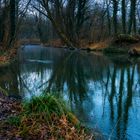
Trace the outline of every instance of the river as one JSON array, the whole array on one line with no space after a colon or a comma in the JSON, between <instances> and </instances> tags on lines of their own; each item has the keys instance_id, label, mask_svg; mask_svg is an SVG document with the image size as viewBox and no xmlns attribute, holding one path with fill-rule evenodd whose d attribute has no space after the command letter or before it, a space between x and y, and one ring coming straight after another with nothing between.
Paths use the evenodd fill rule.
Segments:
<instances>
[{"instance_id":1,"label":"river","mask_svg":"<svg viewBox=\"0 0 140 140\"><path fill-rule=\"evenodd\" d=\"M37 96L45 92L49 92L64 99L69 107L82 123L86 126L101 134L103 139L107 139L122 140L126 139L131 140L140 140L140 59L132 58L127 57L129 56L115 55L105 56L105 55L98 53L97 54L84 52L85 51L71 51L66 49L49 47L46 48L41 46L33 45L25 45L27 46L22 46L18 53L18 60L11 65L4 68L0 68L0 86L8 90L10 96L23 100L30 100L33 96Z\"/></svg>"}]
</instances>

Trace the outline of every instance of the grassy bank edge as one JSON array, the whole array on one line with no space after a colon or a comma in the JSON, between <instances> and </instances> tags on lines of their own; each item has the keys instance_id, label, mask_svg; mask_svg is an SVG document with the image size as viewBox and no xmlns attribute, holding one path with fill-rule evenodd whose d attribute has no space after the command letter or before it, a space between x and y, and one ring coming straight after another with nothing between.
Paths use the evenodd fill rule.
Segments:
<instances>
[{"instance_id":1,"label":"grassy bank edge","mask_svg":"<svg viewBox=\"0 0 140 140\"><path fill-rule=\"evenodd\" d=\"M82 140L94 139L93 135L91 135L90 131L81 125L77 118L73 115L67 107L65 103L60 99L52 95L48 94L47 95L43 95L38 97L35 97L28 102L25 102L21 104L21 108L20 115L14 116L9 118L5 121L1 123L0 134L1 135L5 136L8 138L14 138L33 139L40 139L44 140L49 139L65 139L69 140L73 139Z\"/></svg>"}]
</instances>

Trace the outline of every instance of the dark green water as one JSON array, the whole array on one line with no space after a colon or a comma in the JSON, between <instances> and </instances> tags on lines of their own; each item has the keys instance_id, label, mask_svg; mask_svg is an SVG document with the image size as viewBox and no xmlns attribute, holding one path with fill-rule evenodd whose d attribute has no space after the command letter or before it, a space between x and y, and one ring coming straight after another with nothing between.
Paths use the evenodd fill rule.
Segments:
<instances>
[{"instance_id":1,"label":"dark green water","mask_svg":"<svg viewBox=\"0 0 140 140\"><path fill-rule=\"evenodd\" d=\"M71 108L72 110L83 123L87 126L97 131L102 133L104 139L121 139L136 140L140 140L140 60L121 56L116 58L115 56L110 57L104 56L100 54L97 55L93 54L89 54L85 52L71 52L65 49L45 48L37 46L29 45L19 50L18 62L16 62L12 65L6 68L0 68L0 86L8 90L11 96L22 99L29 99L35 95L40 95L42 91L47 91L56 92L57 90L57 95L64 99Z\"/></svg>"}]
</instances>

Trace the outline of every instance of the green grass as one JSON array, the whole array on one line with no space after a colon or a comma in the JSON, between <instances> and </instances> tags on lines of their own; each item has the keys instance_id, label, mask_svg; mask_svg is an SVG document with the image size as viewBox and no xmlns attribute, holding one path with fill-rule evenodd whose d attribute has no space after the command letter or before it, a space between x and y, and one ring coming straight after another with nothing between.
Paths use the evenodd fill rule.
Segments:
<instances>
[{"instance_id":1,"label":"green grass","mask_svg":"<svg viewBox=\"0 0 140 140\"><path fill-rule=\"evenodd\" d=\"M7 123L10 125L13 125L17 127L21 124L21 120L20 116L15 116L11 117L7 119Z\"/></svg>"},{"instance_id":2,"label":"green grass","mask_svg":"<svg viewBox=\"0 0 140 140\"><path fill-rule=\"evenodd\" d=\"M64 102L59 99L55 99L57 98L52 95L42 95L38 97L33 97L30 101L23 103L23 108L27 114L34 113L38 113L45 112L49 114L53 113L54 111L57 115L61 115L65 113L66 112L66 108Z\"/></svg>"},{"instance_id":3,"label":"green grass","mask_svg":"<svg viewBox=\"0 0 140 140\"><path fill-rule=\"evenodd\" d=\"M8 96L8 92L0 86L0 91L4 96Z\"/></svg>"}]
</instances>

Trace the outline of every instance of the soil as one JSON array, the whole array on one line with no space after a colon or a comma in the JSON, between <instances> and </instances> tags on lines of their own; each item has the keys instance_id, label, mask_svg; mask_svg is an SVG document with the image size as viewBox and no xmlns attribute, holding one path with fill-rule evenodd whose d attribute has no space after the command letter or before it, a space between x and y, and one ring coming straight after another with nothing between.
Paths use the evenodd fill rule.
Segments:
<instances>
[{"instance_id":1,"label":"soil","mask_svg":"<svg viewBox=\"0 0 140 140\"><path fill-rule=\"evenodd\" d=\"M1 93L0 94L0 121L7 119L8 117L18 115L21 110L20 102L13 98L6 96Z\"/></svg>"}]
</instances>

